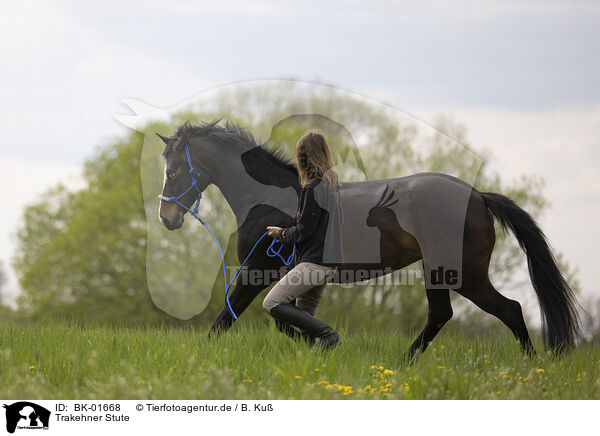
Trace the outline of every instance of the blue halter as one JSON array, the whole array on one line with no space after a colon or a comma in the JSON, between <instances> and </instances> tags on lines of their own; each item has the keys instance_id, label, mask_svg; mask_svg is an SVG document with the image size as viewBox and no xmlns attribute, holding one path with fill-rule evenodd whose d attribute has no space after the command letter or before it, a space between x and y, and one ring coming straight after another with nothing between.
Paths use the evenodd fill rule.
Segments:
<instances>
[{"instance_id":1,"label":"blue halter","mask_svg":"<svg viewBox=\"0 0 600 436\"><path fill-rule=\"evenodd\" d=\"M195 169L193 167L189 151L188 145L186 143L185 150L187 159L189 167L189 174L192 182L190 186L180 195L176 197L166 197L161 194L157 196L160 199L167 202L174 202L181 206L193 215L197 219L203 224L205 223L202 220L198 215L198 213L201 197L202 199L202 191L198 188L196 176L200 176L200 173L194 174ZM195 209L191 210L179 201L182 197L186 195L191 189L195 189L198 193L194 204L194 208Z\"/></svg>"},{"instance_id":2,"label":"blue halter","mask_svg":"<svg viewBox=\"0 0 600 436\"><path fill-rule=\"evenodd\" d=\"M176 203L187 211L205 227L215 242L219 250L222 260L223 271L225 283L225 301L227 309L236 321L238 318L231 306L229 299L229 289L256 248L263 238L267 236L269 231L266 232L258 239L241 265L230 281L228 281L226 269L226 264L223 251L217 239L207 225L198 214L200 202L202 197L202 191L198 188L197 177L201 176L199 172L195 173L195 170L192 164L188 145L186 143L185 150L189 168L189 174L192 181L190 186L180 195L176 197L166 197L161 194L157 197L163 201ZM274 248L275 244L282 242L275 236L267 249L266 253L268 257L279 257L286 266L290 266L294 259L296 247L294 243L292 254L286 259L280 254L283 247L283 242L276 251ZM197 190L197 197L192 210L186 206L179 200L193 189Z\"/></svg>"}]
</instances>

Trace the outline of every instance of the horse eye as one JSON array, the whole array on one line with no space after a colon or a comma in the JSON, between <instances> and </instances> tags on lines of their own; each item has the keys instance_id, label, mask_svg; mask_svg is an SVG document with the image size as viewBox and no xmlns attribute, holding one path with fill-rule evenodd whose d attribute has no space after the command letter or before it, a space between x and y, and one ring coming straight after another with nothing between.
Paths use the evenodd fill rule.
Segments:
<instances>
[{"instance_id":1,"label":"horse eye","mask_svg":"<svg viewBox=\"0 0 600 436\"><path fill-rule=\"evenodd\" d=\"M167 173L167 177L170 179L176 178L175 177L176 173L173 171L171 171Z\"/></svg>"}]
</instances>

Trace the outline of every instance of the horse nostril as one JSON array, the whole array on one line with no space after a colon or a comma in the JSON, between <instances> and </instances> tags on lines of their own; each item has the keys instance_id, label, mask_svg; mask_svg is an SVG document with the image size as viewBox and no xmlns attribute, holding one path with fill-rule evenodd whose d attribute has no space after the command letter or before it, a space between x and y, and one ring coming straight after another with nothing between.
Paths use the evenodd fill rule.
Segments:
<instances>
[{"instance_id":1,"label":"horse nostril","mask_svg":"<svg viewBox=\"0 0 600 436\"><path fill-rule=\"evenodd\" d=\"M169 227L169 220L161 215L161 217L160 215L161 220L166 227Z\"/></svg>"}]
</instances>

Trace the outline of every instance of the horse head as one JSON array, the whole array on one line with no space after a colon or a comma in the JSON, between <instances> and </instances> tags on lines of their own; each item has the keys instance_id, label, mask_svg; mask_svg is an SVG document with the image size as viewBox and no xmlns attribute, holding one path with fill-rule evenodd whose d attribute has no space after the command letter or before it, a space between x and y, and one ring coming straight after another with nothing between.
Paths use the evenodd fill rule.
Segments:
<instances>
[{"instance_id":1,"label":"horse head","mask_svg":"<svg viewBox=\"0 0 600 436\"><path fill-rule=\"evenodd\" d=\"M179 228L183 225L185 212L189 210L200 196L202 192L211 182L206 172L199 168L195 168L199 163L197 159L192 159L190 146L188 145L189 135L185 132L168 137L157 134L166 146L164 153L165 161L164 179L162 193L159 197L160 201L158 213L160 221L168 230L174 230Z\"/></svg>"}]
</instances>

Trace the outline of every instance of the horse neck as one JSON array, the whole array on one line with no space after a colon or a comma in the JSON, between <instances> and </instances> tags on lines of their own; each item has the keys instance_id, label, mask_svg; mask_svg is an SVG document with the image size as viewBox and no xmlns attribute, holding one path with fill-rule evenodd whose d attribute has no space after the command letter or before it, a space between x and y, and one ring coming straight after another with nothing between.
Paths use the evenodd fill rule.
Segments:
<instances>
[{"instance_id":1,"label":"horse neck","mask_svg":"<svg viewBox=\"0 0 600 436\"><path fill-rule=\"evenodd\" d=\"M254 163L254 167L260 166L259 170L261 175L260 181L249 174L242 160L242 156L248 151L252 151L256 146L239 141L235 141L227 144L213 143L211 147L204 148L201 156L196 156L192 151L192 159L194 165L205 166L209 171L211 183L218 187L235 215L239 227L243 222L250 209L259 204L268 204L273 202L273 197L278 195L277 188L283 180L288 180L290 184L294 182L298 186L293 186L294 190L299 190L299 184L296 177L290 174L267 159L263 159L259 162ZM294 199L294 208L298 199ZM210 152L204 152L207 148Z\"/></svg>"}]
</instances>

